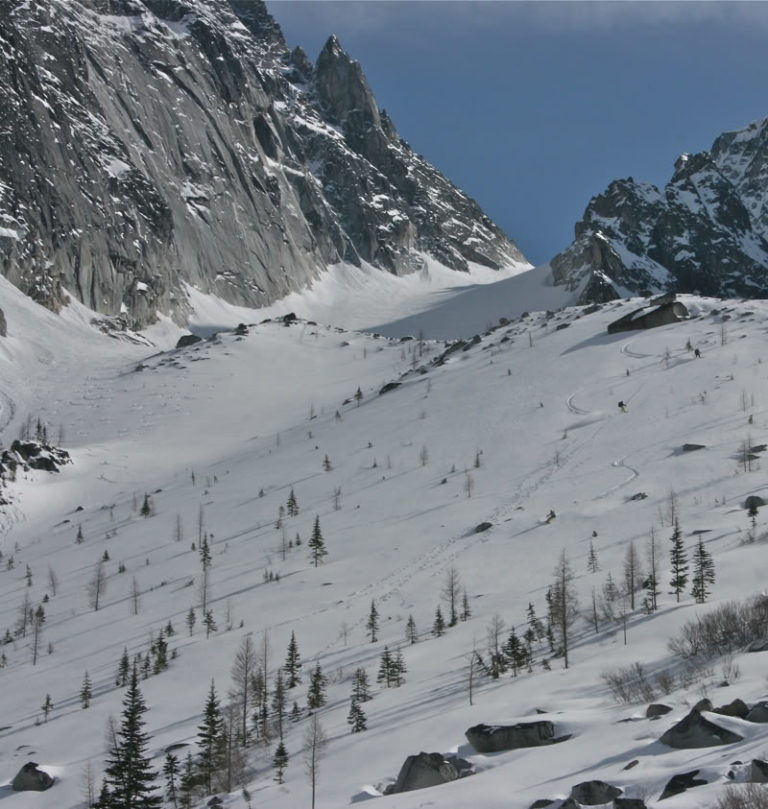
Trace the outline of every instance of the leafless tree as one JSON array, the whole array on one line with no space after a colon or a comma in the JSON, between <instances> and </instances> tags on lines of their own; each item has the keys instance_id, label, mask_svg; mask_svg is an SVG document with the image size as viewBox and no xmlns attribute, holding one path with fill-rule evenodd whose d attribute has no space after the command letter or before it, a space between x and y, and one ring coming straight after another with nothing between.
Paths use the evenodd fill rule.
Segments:
<instances>
[{"instance_id":1,"label":"leafless tree","mask_svg":"<svg viewBox=\"0 0 768 809\"><path fill-rule=\"evenodd\" d=\"M312 793L311 808L315 809L316 791L319 775L320 763L322 759L326 742L325 734L316 712L311 715L304 737L304 757L307 775L310 782Z\"/></svg>"},{"instance_id":2,"label":"leafless tree","mask_svg":"<svg viewBox=\"0 0 768 809\"><path fill-rule=\"evenodd\" d=\"M138 582L135 576L132 578L131 591L131 602L133 614L138 616L140 604L140 590Z\"/></svg>"},{"instance_id":3,"label":"leafless tree","mask_svg":"<svg viewBox=\"0 0 768 809\"><path fill-rule=\"evenodd\" d=\"M554 580L551 587L551 610L553 629L558 635L562 648L565 669L569 667L568 647L570 627L576 618L577 610L577 599L573 584L573 573L565 550L563 550L554 571Z\"/></svg>"},{"instance_id":4,"label":"leafless tree","mask_svg":"<svg viewBox=\"0 0 768 809\"><path fill-rule=\"evenodd\" d=\"M641 583L640 579L642 575L640 568L640 560L634 545L634 541L630 541L625 555L624 566L624 578L625 590L629 597L631 610L634 611L635 607L635 594Z\"/></svg>"},{"instance_id":5,"label":"leafless tree","mask_svg":"<svg viewBox=\"0 0 768 809\"><path fill-rule=\"evenodd\" d=\"M441 593L442 598L448 603L449 609L449 626L453 627L457 624L458 620L457 606L461 595L461 582L458 572L454 566L451 566L445 575L443 587Z\"/></svg>"},{"instance_id":6,"label":"leafless tree","mask_svg":"<svg viewBox=\"0 0 768 809\"><path fill-rule=\"evenodd\" d=\"M104 594L106 587L106 580L107 578L103 559L98 561L94 567L91 578L88 583L87 592L88 592L89 604L94 611L98 611L101 599Z\"/></svg>"},{"instance_id":7,"label":"leafless tree","mask_svg":"<svg viewBox=\"0 0 768 809\"><path fill-rule=\"evenodd\" d=\"M57 595L58 585L59 584L58 577L54 570L50 566L48 569L48 580L51 591L51 595L55 597Z\"/></svg>"},{"instance_id":8,"label":"leafless tree","mask_svg":"<svg viewBox=\"0 0 768 809\"><path fill-rule=\"evenodd\" d=\"M253 699L252 680L254 674L259 663L255 647L252 639L250 635L244 637L235 657L231 672L232 678L232 686L228 694L233 704L238 710L240 725L240 734L244 745L247 740L247 724L249 709Z\"/></svg>"}]
</instances>

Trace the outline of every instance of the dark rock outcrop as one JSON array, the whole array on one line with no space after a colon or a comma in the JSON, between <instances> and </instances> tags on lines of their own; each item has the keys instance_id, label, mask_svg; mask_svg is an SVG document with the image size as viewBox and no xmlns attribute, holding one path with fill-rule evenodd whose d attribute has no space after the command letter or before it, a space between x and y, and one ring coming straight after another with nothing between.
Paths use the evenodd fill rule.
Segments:
<instances>
[{"instance_id":1,"label":"dark rock outcrop","mask_svg":"<svg viewBox=\"0 0 768 809\"><path fill-rule=\"evenodd\" d=\"M673 776L668 782L658 800L663 800L686 791L691 788L708 784L706 780L696 778L699 772L699 769L693 771Z\"/></svg>"},{"instance_id":2,"label":"dark rock outcrop","mask_svg":"<svg viewBox=\"0 0 768 809\"><path fill-rule=\"evenodd\" d=\"M768 761L757 759L753 759L750 764L750 770L749 781L756 783L768 783Z\"/></svg>"},{"instance_id":3,"label":"dark rock outcrop","mask_svg":"<svg viewBox=\"0 0 768 809\"><path fill-rule=\"evenodd\" d=\"M200 336L193 334L187 334L181 336L178 340L175 347L178 349L186 347L202 341L202 339Z\"/></svg>"},{"instance_id":4,"label":"dark rock outcrop","mask_svg":"<svg viewBox=\"0 0 768 809\"><path fill-rule=\"evenodd\" d=\"M44 791L50 788L54 783L54 778L44 771L39 769L35 762L27 762L21 768L11 782L11 786L14 791Z\"/></svg>"},{"instance_id":5,"label":"dark rock outcrop","mask_svg":"<svg viewBox=\"0 0 768 809\"><path fill-rule=\"evenodd\" d=\"M55 310L67 303L65 289L93 309L135 328L154 321L157 312L171 313L181 322L188 307L185 283L238 304L261 307L310 284L323 269L342 260L358 266L364 261L391 273L404 274L423 268L425 253L455 270L466 271L472 261L493 269L526 262L521 253L476 204L401 140L385 111L379 110L361 69L331 37L313 67L301 50L290 51L262 0L48 0L44 3L13 3L13 11L0 16L0 103L4 124L0 139L0 272L32 298Z\"/></svg>"},{"instance_id":6,"label":"dark rock outcrop","mask_svg":"<svg viewBox=\"0 0 768 809\"><path fill-rule=\"evenodd\" d=\"M643 800L635 798L623 798L619 797L614 799L613 804L613 809L646 809L646 805Z\"/></svg>"},{"instance_id":7,"label":"dark rock outcrop","mask_svg":"<svg viewBox=\"0 0 768 809\"><path fill-rule=\"evenodd\" d=\"M742 719L746 718L749 712L749 707L741 699L737 698L725 705L713 709L713 712L722 715L740 718Z\"/></svg>"},{"instance_id":8,"label":"dark rock outcrop","mask_svg":"<svg viewBox=\"0 0 768 809\"><path fill-rule=\"evenodd\" d=\"M401 768L396 781L386 789L386 794L393 794L426 788L453 781L460 777L468 775L473 772L471 764L462 759L455 757L446 757L439 753L428 753L422 752L416 755L408 756Z\"/></svg>"},{"instance_id":9,"label":"dark rock outcrop","mask_svg":"<svg viewBox=\"0 0 768 809\"><path fill-rule=\"evenodd\" d=\"M661 716L666 714L674 710L669 706L658 703L652 703L647 707L646 712L646 717L651 718Z\"/></svg>"},{"instance_id":10,"label":"dark rock outcrop","mask_svg":"<svg viewBox=\"0 0 768 809\"><path fill-rule=\"evenodd\" d=\"M729 744L742 741L743 737L726 729L720 727L701 716L695 708L678 723L668 730L661 736L660 741L671 747L681 749L687 749Z\"/></svg>"},{"instance_id":11,"label":"dark rock outcrop","mask_svg":"<svg viewBox=\"0 0 768 809\"><path fill-rule=\"evenodd\" d=\"M768 723L768 702L764 701L761 701L752 706L747 714L744 718L748 721L758 723Z\"/></svg>"},{"instance_id":12,"label":"dark rock outcrop","mask_svg":"<svg viewBox=\"0 0 768 809\"><path fill-rule=\"evenodd\" d=\"M553 723L547 720L528 723L521 723L514 725L495 725L479 724L468 729L465 733L468 742L478 753L493 753L527 747L543 746L563 741L570 737L555 737Z\"/></svg>"},{"instance_id":13,"label":"dark rock outcrop","mask_svg":"<svg viewBox=\"0 0 768 809\"><path fill-rule=\"evenodd\" d=\"M572 787L569 797L581 805L593 806L607 803L621 796L623 791L621 789L599 780L593 780L580 783Z\"/></svg>"},{"instance_id":14,"label":"dark rock outcrop","mask_svg":"<svg viewBox=\"0 0 768 809\"><path fill-rule=\"evenodd\" d=\"M631 312L608 325L607 330L610 334L633 330L648 329L680 322L688 317L688 310L682 303L675 301L649 308L644 307Z\"/></svg>"},{"instance_id":15,"label":"dark rock outcrop","mask_svg":"<svg viewBox=\"0 0 768 809\"><path fill-rule=\"evenodd\" d=\"M15 440L11 445L10 450L3 450L0 454L0 476L9 472L13 473L20 469L33 469L51 472L58 472L61 466L72 462L68 451L38 441L30 440L25 441Z\"/></svg>"},{"instance_id":16,"label":"dark rock outcrop","mask_svg":"<svg viewBox=\"0 0 768 809\"><path fill-rule=\"evenodd\" d=\"M580 302L602 302L631 293L645 295L672 290L724 297L766 297L768 283L768 119L762 119L739 131L726 133L717 138L709 152L681 156L675 164L674 176L663 189L628 178L612 182L604 192L592 198L575 229L575 241L550 262L555 283L580 292Z\"/></svg>"}]
</instances>

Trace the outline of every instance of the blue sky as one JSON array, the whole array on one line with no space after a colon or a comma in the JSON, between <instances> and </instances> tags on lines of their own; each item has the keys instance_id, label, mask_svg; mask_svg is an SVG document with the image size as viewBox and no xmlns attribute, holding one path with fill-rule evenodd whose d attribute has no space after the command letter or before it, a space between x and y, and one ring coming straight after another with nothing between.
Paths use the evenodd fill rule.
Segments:
<instances>
[{"instance_id":1,"label":"blue sky","mask_svg":"<svg viewBox=\"0 0 768 809\"><path fill-rule=\"evenodd\" d=\"M301 45L313 61L329 35L335 33L350 56L360 62L380 106L388 110L402 138L475 199L535 264L548 260L571 241L575 224L591 196L602 191L611 180L628 176L662 185L670 178L677 155L707 149L719 133L741 127L768 114L768 2L664 2L471 2L355 0L267 0L269 10L280 24L290 47Z\"/></svg>"}]
</instances>

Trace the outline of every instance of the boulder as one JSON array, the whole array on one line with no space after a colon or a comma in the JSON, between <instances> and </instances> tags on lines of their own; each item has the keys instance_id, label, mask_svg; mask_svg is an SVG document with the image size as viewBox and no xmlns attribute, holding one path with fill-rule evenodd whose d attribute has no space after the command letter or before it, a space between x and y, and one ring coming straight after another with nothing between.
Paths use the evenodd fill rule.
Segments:
<instances>
[{"instance_id":1,"label":"boulder","mask_svg":"<svg viewBox=\"0 0 768 809\"><path fill-rule=\"evenodd\" d=\"M548 745L555 742L553 722L545 720L526 723L521 723L511 726L479 724L470 728L465 732L465 736L472 747L479 753L493 753L521 748Z\"/></svg>"},{"instance_id":2,"label":"boulder","mask_svg":"<svg viewBox=\"0 0 768 809\"><path fill-rule=\"evenodd\" d=\"M655 703L649 705L646 710L646 718L658 717L666 714L674 710L669 706L659 703Z\"/></svg>"},{"instance_id":3,"label":"boulder","mask_svg":"<svg viewBox=\"0 0 768 809\"><path fill-rule=\"evenodd\" d=\"M713 705L711 701L707 698L702 698L693 706L693 710L700 712L703 711L707 711L711 712L713 709Z\"/></svg>"},{"instance_id":4,"label":"boulder","mask_svg":"<svg viewBox=\"0 0 768 809\"><path fill-rule=\"evenodd\" d=\"M698 769L693 771L673 776L667 784L659 799L662 800L681 793L691 788L702 785L706 785L708 781L694 777L699 773Z\"/></svg>"},{"instance_id":5,"label":"boulder","mask_svg":"<svg viewBox=\"0 0 768 809\"><path fill-rule=\"evenodd\" d=\"M186 347L192 345L201 341L203 339L199 336L194 334L188 334L186 335L182 335L177 342L175 347L178 349Z\"/></svg>"},{"instance_id":6,"label":"boulder","mask_svg":"<svg viewBox=\"0 0 768 809\"><path fill-rule=\"evenodd\" d=\"M634 798L623 798L619 797L613 800L613 809L647 809L646 805L643 800Z\"/></svg>"},{"instance_id":7,"label":"boulder","mask_svg":"<svg viewBox=\"0 0 768 809\"><path fill-rule=\"evenodd\" d=\"M47 773L39 769L37 763L33 762L26 762L21 768L11 783L11 786L14 791L44 791L48 789L54 784L54 778Z\"/></svg>"},{"instance_id":8,"label":"boulder","mask_svg":"<svg viewBox=\"0 0 768 809\"><path fill-rule=\"evenodd\" d=\"M750 770L749 781L755 783L768 783L768 762L760 759L754 759L751 761Z\"/></svg>"},{"instance_id":9,"label":"boulder","mask_svg":"<svg viewBox=\"0 0 768 809\"><path fill-rule=\"evenodd\" d=\"M749 711L745 717L747 721L758 723L768 723L768 702L762 701L755 704Z\"/></svg>"},{"instance_id":10,"label":"boulder","mask_svg":"<svg viewBox=\"0 0 768 809\"><path fill-rule=\"evenodd\" d=\"M475 533L481 533L486 531L490 529L494 525L490 522L485 521L478 524L475 528Z\"/></svg>"},{"instance_id":11,"label":"boulder","mask_svg":"<svg viewBox=\"0 0 768 809\"><path fill-rule=\"evenodd\" d=\"M622 790L605 782L598 780L593 780L580 783L572 787L569 797L581 805L593 806L607 803L622 795Z\"/></svg>"},{"instance_id":12,"label":"boulder","mask_svg":"<svg viewBox=\"0 0 768 809\"><path fill-rule=\"evenodd\" d=\"M689 749L735 743L744 738L726 729L720 727L701 716L697 710L693 709L679 722L664 733L660 739L662 743L677 749Z\"/></svg>"},{"instance_id":13,"label":"boulder","mask_svg":"<svg viewBox=\"0 0 768 809\"><path fill-rule=\"evenodd\" d=\"M549 799L538 799L532 803L529 807L529 809L546 809L546 807L553 805L555 802L555 800Z\"/></svg>"},{"instance_id":14,"label":"boulder","mask_svg":"<svg viewBox=\"0 0 768 809\"><path fill-rule=\"evenodd\" d=\"M741 699L737 698L732 701L732 702L714 709L713 712L722 715L744 719L746 718L749 712L749 707Z\"/></svg>"},{"instance_id":15,"label":"boulder","mask_svg":"<svg viewBox=\"0 0 768 809\"><path fill-rule=\"evenodd\" d=\"M447 758L439 753L429 753L421 752L417 755L408 756L403 765L394 784L387 788L386 793L392 794L416 790L451 782L462 776L471 774L472 770L471 764L462 759L456 758Z\"/></svg>"},{"instance_id":16,"label":"boulder","mask_svg":"<svg viewBox=\"0 0 768 809\"><path fill-rule=\"evenodd\" d=\"M690 452L700 450L706 448L706 445L699 444L695 443L685 443L682 447L682 452Z\"/></svg>"},{"instance_id":17,"label":"boulder","mask_svg":"<svg viewBox=\"0 0 768 809\"><path fill-rule=\"evenodd\" d=\"M393 390L399 387L402 383L395 381L387 383L380 389L379 394L380 395L384 394Z\"/></svg>"}]
</instances>

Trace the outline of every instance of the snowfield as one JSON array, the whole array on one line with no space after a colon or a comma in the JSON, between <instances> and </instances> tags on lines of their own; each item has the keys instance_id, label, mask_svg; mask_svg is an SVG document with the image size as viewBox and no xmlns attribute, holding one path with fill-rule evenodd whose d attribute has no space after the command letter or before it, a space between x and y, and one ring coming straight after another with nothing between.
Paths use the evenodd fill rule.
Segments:
<instances>
[{"instance_id":1,"label":"snowfield","mask_svg":"<svg viewBox=\"0 0 768 809\"><path fill-rule=\"evenodd\" d=\"M300 722L286 722L285 744L290 758L281 786L271 765L277 739L249 746L247 774L231 793L218 792L227 808L256 807L287 809L311 806L303 753L309 671L319 662L327 679L327 704L318 712L327 740L317 783L317 809L334 809L367 800L392 809L527 809L535 799L566 799L573 784L599 778L654 807L671 776L696 770L707 783L658 804L673 809L713 805L743 763L768 754L768 725L704 714L745 739L732 745L678 751L658 739L705 696L717 707L739 697L750 704L768 698L767 652L712 659L691 672L666 646L682 626L722 604L765 592L766 526L762 511L752 527L743 501L766 490L759 445L768 441L768 304L680 297L692 314L688 322L608 336L607 325L641 305L637 298L585 310L547 290L537 269L472 289L441 292L425 283L418 301L400 307L372 282L355 298L341 269L322 287L266 311L248 312L192 293L195 332L218 335L182 349L172 349L182 330L167 322L129 340L100 333L90 323L91 313L74 303L59 315L44 311L0 277L0 300L9 334L0 340L0 441L6 450L31 418L73 457L58 473L24 472L0 490L10 503L0 508L0 637L9 631L0 676L0 794L4 809L82 808L87 769L100 785L108 717L119 717L124 689L114 685L121 654L143 653L170 620L170 668L141 682L154 767L159 770L170 744L194 754L203 705L212 680L224 703L236 650L248 634L260 650L267 641L269 678L283 665L292 631L303 659L302 683L287 694L303 710ZM573 571L579 613L570 630L569 669L544 640L534 644L534 669L493 679L475 667L470 705L469 674L473 648L487 660L489 626L495 617L523 636L529 603L546 619L546 594L563 551ZM600 599L608 572L619 586L630 542L647 570L646 549L652 528L659 543L659 609L647 615L641 589L624 622L592 617L592 592ZM669 592L670 492L690 556L700 536L715 560L716 578L708 603L695 605L688 584L679 602ZM470 761L477 774L428 789L383 796L407 756L421 751L455 754ZM551 720L561 744L479 755L463 734L477 723L507 724ZM644 717L648 701L619 705L602 674L639 661L653 679L665 672L672 692L653 695L673 710L655 721ZM442 590L455 568L472 614L437 638L431 632L437 607L450 614ZM369 729L353 735L347 722L353 674L364 667L374 699L363 704ZM197 546L204 531L211 538L210 605L217 627L207 639L200 612L201 565ZM29 759L57 778L47 793L12 792L9 781ZM26 600L46 609L39 658L32 665L32 638L15 633ZM402 652L407 668L403 686L386 689L375 680L384 646ZM100 559L108 576L98 611L91 607L87 586ZM315 568L306 546L318 517L328 556ZM372 600L379 612L379 638L372 644L365 628ZM90 708L82 709L79 694L86 670L94 687ZM409 615L416 621L418 643L405 641ZM294 490L299 515L280 514ZM449 337L471 338L447 354ZM191 607L198 618L191 635L185 621ZM588 571L591 544L600 570ZM44 722L46 693L55 705ZM146 495L153 513L141 516Z\"/></svg>"}]
</instances>

